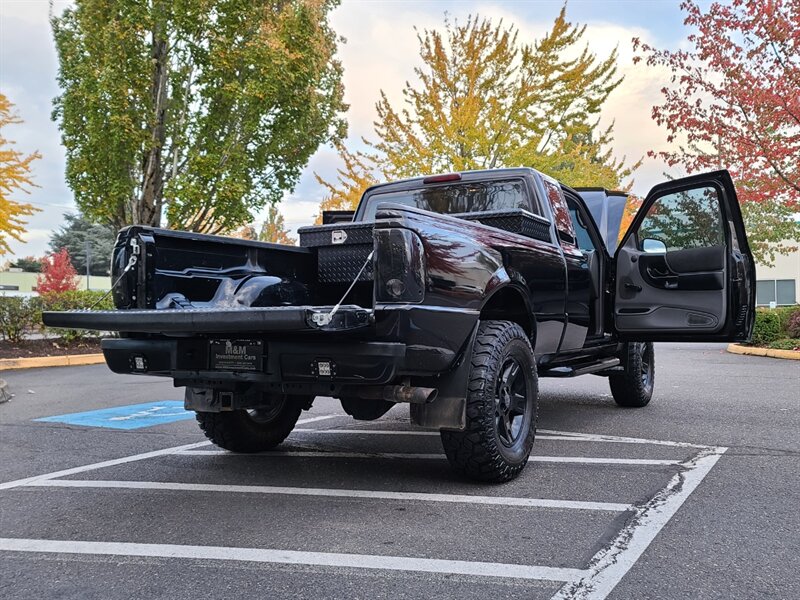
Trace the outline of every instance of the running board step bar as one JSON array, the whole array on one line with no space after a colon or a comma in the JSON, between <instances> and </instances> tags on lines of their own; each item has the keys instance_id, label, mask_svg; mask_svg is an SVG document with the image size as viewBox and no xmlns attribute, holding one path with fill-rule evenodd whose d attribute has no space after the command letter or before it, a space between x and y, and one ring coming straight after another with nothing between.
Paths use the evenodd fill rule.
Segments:
<instances>
[{"instance_id":1,"label":"running board step bar","mask_svg":"<svg viewBox=\"0 0 800 600\"><path fill-rule=\"evenodd\" d=\"M595 373L612 369L620 365L620 358L609 358L601 361L589 364L579 365L572 367L567 366L559 367L543 370L539 375L543 377L573 377L586 374Z\"/></svg>"}]
</instances>

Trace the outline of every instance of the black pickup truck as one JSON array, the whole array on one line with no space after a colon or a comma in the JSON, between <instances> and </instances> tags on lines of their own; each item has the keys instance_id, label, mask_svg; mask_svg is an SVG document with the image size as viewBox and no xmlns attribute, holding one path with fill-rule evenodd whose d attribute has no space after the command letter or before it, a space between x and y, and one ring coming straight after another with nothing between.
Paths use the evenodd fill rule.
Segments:
<instances>
[{"instance_id":1,"label":"black pickup truck","mask_svg":"<svg viewBox=\"0 0 800 600\"><path fill-rule=\"evenodd\" d=\"M412 423L438 430L453 468L474 479L503 482L520 474L532 449L537 420L537 377L607 376L615 402L624 407L643 407L652 399L654 379L654 341L745 341L750 337L754 318L755 272L734 187L727 171L712 172L658 185L649 193L624 233L619 227L631 213L627 195L593 188L574 190L530 168L517 168L445 174L377 185L366 190L355 213L326 214L324 225L301 228L299 247L135 226L120 231L112 257L115 311L45 312L46 325L120 332L101 343L106 360L113 372L172 377L176 386L185 386L185 407L195 411L202 430L215 444L235 452L262 452L281 443L316 396L333 396L354 419L377 419L397 403L409 403Z\"/></svg>"}]
</instances>

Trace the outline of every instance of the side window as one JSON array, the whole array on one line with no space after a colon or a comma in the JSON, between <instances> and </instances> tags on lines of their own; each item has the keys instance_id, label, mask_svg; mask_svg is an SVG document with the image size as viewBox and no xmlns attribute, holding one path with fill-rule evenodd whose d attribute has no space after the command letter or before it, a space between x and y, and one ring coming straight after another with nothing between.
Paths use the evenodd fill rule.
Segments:
<instances>
[{"instance_id":1,"label":"side window","mask_svg":"<svg viewBox=\"0 0 800 600\"><path fill-rule=\"evenodd\" d=\"M542 179L544 185L548 200L552 208L555 220L555 224L561 241L571 245L575 245L575 233L567 204L560 187L558 183L550 178L543 176Z\"/></svg>"},{"instance_id":2,"label":"side window","mask_svg":"<svg viewBox=\"0 0 800 600\"><path fill-rule=\"evenodd\" d=\"M640 250L659 248L668 251L717 246L723 245L725 240L717 188L707 186L668 194L657 199L650 207L638 230L638 246Z\"/></svg>"},{"instance_id":3,"label":"side window","mask_svg":"<svg viewBox=\"0 0 800 600\"><path fill-rule=\"evenodd\" d=\"M592 251L597 249L589 233L588 227L584 221L574 202L572 200L568 200L569 211L576 235L577 246L580 250L587 251Z\"/></svg>"}]
</instances>

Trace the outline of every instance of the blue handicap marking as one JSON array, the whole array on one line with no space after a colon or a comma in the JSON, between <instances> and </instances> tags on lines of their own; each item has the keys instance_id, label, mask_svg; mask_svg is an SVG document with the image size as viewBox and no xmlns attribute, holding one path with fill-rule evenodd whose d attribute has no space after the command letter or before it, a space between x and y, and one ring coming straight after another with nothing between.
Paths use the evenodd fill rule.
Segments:
<instances>
[{"instance_id":1,"label":"blue handicap marking","mask_svg":"<svg viewBox=\"0 0 800 600\"><path fill-rule=\"evenodd\" d=\"M183 401L168 400L108 408L84 412L53 416L35 419L35 421L46 422L55 422L92 427L99 427L124 430L143 428L192 418L195 412L185 410Z\"/></svg>"}]
</instances>

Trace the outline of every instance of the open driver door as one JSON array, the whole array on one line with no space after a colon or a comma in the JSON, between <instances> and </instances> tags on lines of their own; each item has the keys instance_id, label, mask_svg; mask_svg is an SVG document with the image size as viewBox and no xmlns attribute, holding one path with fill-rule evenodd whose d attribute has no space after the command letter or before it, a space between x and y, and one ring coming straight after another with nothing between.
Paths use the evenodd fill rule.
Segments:
<instances>
[{"instance_id":1,"label":"open driver door","mask_svg":"<svg viewBox=\"0 0 800 600\"><path fill-rule=\"evenodd\" d=\"M755 266L748 244L738 200L730 174L723 170L679 179L657 185L649 193L623 236L613 259L613 324L621 339L641 341L748 341L752 334L755 309Z\"/></svg>"}]
</instances>

